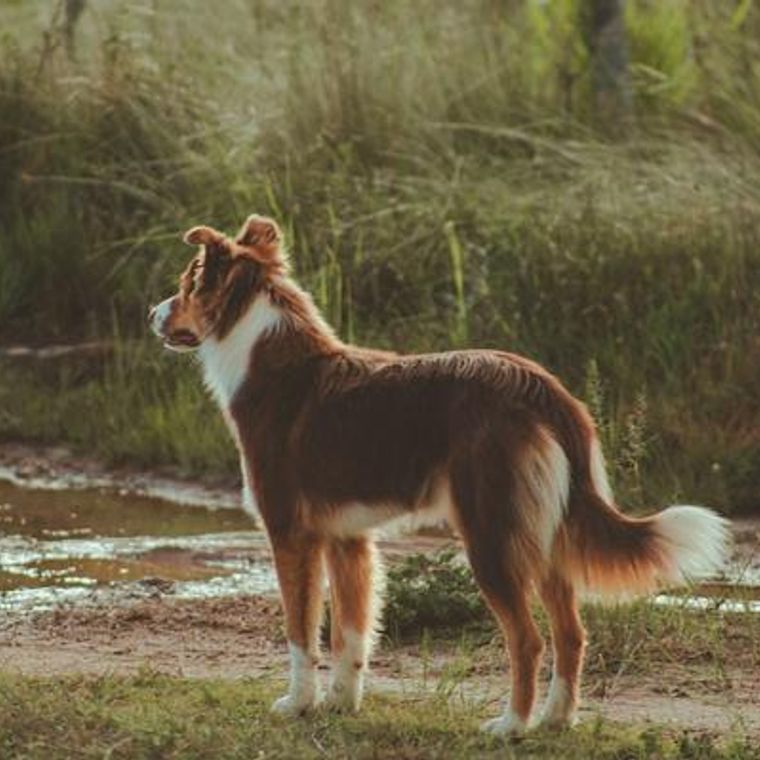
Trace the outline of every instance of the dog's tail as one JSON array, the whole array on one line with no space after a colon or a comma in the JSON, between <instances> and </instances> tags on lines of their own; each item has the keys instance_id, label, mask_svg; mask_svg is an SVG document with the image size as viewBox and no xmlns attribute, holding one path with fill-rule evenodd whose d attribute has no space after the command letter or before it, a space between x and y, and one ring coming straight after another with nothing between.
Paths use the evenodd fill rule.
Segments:
<instances>
[{"instance_id":1,"label":"dog's tail","mask_svg":"<svg viewBox=\"0 0 760 760\"><path fill-rule=\"evenodd\" d=\"M587 471L578 473L570 494L566 516L556 535L553 565L574 585L602 595L625 595L649 592L662 584L675 584L710 574L720 567L725 559L729 537L728 522L709 509L693 506L673 506L657 514L643 518L632 518L620 512L615 505L607 480L601 449L594 433L587 447L587 461L574 463Z\"/></svg>"},{"instance_id":2,"label":"dog's tail","mask_svg":"<svg viewBox=\"0 0 760 760\"><path fill-rule=\"evenodd\" d=\"M562 508L544 512L557 520L544 526L550 538L545 556L549 567L575 585L603 595L624 595L649 592L659 585L678 583L712 573L721 566L726 556L729 536L728 522L709 509L691 506L675 506L645 518L628 517L617 508L607 479L606 468L593 421L586 407L572 396L557 379L541 367L519 356L504 354L514 373L513 396L540 414L544 425L565 456L544 457L544 469L533 467L534 478L544 484L542 495L556 493Z\"/></svg>"}]
</instances>

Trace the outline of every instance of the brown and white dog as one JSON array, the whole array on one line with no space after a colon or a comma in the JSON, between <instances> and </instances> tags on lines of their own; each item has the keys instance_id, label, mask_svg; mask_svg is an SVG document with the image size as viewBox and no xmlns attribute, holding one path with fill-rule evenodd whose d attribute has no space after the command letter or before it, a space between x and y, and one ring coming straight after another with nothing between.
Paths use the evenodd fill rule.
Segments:
<instances>
[{"instance_id":1,"label":"brown and white dog","mask_svg":"<svg viewBox=\"0 0 760 760\"><path fill-rule=\"evenodd\" d=\"M284 605L291 661L290 691L272 709L297 715L317 704L321 696L316 671L325 566L331 595L333 672L328 701L337 708L358 710L377 617L380 579L371 532L380 524L408 514L444 516L461 536L476 579L506 637L513 675L509 709L483 727L497 734L519 734L528 727L536 693L537 671L544 644L531 614L531 596L536 589L550 618L554 652L553 673L541 724L555 727L571 723L576 709L585 639L575 596L580 589L617 594L643 591L713 570L723 560L727 531L725 521L707 509L680 505L641 520L625 516L615 507L593 423L586 409L544 368L518 355L486 350L403 356L343 344L322 319L309 296L290 279L279 227L270 219L252 215L234 240L208 227L192 228L184 240L200 248L180 278L179 292L151 310L152 327L170 349L199 352L206 383L224 415L239 449L249 508L257 507L269 534Z\"/></svg>"}]
</instances>

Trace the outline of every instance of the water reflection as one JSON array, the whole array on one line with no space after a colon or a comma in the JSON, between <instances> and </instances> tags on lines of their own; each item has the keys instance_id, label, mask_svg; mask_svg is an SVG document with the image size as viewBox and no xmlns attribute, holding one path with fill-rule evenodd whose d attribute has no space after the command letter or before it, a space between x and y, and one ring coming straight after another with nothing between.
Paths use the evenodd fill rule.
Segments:
<instances>
[{"instance_id":1,"label":"water reflection","mask_svg":"<svg viewBox=\"0 0 760 760\"><path fill-rule=\"evenodd\" d=\"M186 599L275 592L276 585L266 540L240 509L209 509L178 504L160 499L119 493L105 489L45 490L22 488L0 481L0 609L29 611L49 609L60 604L119 604L130 598L164 594ZM722 611L760 613L760 570L753 556L718 580L653 598L656 604ZM414 552L415 544L411 539L403 545Z\"/></svg>"},{"instance_id":2,"label":"water reflection","mask_svg":"<svg viewBox=\"0 0 760 760\"><path fill-rule=\"evenodd\" d=\"M276 587L262 533L251 529L251 522L241 510L209 509L179 505L158 499L97 490L42 490L21 488L0 482L0 608L39 610L61 604L103 600L105 592L112 597L116 591L129 595L154 594L156 589L185 599L243 593L272 592Z\"/></svg>"}]
</instances>

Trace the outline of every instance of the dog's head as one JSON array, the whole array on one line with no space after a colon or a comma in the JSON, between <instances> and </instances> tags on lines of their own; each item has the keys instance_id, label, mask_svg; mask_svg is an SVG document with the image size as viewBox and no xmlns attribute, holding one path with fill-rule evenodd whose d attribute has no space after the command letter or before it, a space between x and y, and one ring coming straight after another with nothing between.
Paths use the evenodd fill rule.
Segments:
<instances>
[{"instance_id":1,"label":"dog's head","mask_svg":"<svg viewBox=\"0 0 760 760\"><path fill-rule=\"evenodd\" d=\"M276 223L268 218L255 215L248 218L235 240L209 227L200 226L190 229L184 236L184 241L190 245L198 245L199 249L180 277L178 293L150 309L149 320L152 329L168 348L177 351L191 351L197 349L210 336L221 340L230 331L259 293L265 290L271 277L285 272L286 262L281 244L281 232Z\"/></svg>"}]
</instances>

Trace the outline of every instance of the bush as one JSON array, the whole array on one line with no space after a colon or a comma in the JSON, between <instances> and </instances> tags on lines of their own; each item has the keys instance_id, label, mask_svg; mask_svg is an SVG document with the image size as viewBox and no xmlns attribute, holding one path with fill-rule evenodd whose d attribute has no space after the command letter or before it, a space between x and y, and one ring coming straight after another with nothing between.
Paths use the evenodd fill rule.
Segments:
<instances>
[{"instance_id":1,"label":"bush","mask_svg":"<svg viewBox=\"0 0 760 760\"><path fill-rule=\"evenodd\" d=\"M453 631L463 626L485 624L491 619L472 577L471 570L456 548L444 548L432 554L411 554L389 569L387 577L387 590L383 629L392 639L400 639L427 631Z\"/></svg>"}]
</instances>

